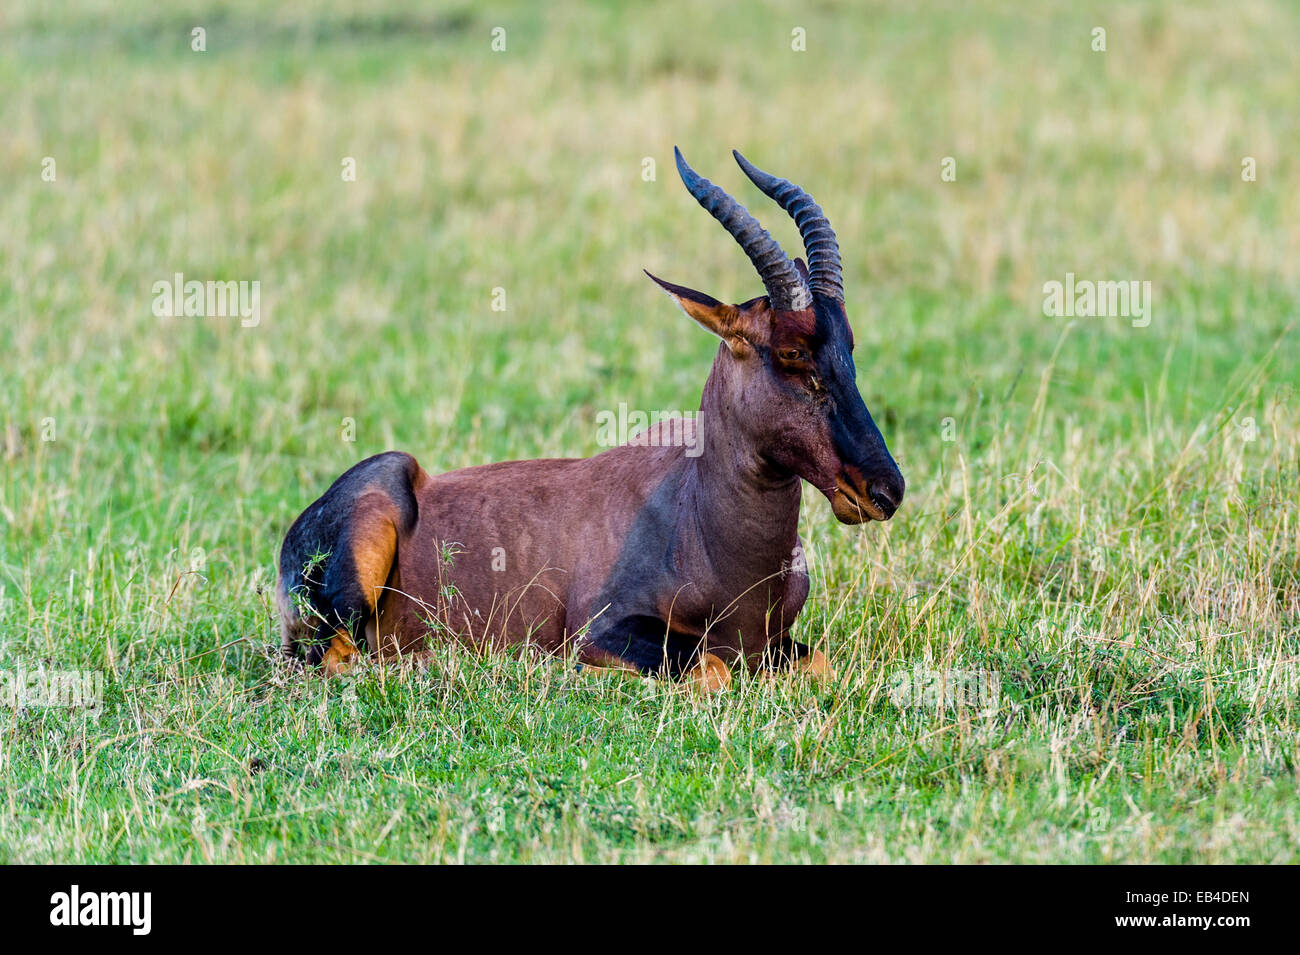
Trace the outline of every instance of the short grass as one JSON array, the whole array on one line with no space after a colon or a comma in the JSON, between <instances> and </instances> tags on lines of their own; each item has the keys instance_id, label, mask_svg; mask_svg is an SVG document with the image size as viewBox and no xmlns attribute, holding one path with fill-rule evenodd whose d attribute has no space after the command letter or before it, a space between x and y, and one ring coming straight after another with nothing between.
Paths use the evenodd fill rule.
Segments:
<instances>
[{"instance_id":1,"label":"short grass","mask_svg":"<svg viewBox=\"0 0 1300 955\"><path fill-rule=\"evenodd\" d=\"M1298 487L1300 218L1295 8L1283 2L1071 4L820 4L794 15L782 4L399 4L121 3L18 0L0 14L0 669L8 682L43 669L102 672L102 712L12 704L0 712L0 859L7 861L489 861L1294 862L1300 854L1300 495ZM430 471L507 458L595 453L599 410L694 408L716 344L673 309L640 268L738 301L758 291L743 255L683 192L669 165L675 142L703 173L733 189L794 250L795 230L731 165L731 146L812 189L841 236L863 393L909 478L908 500L893 523L846 529L809 495L803 518L815 584L797 633L828 652L840 677L826 688L748 682L706 702L653 683L586 680L557 662L438 654L427 674L367 667L345 682L302 678L263 654L276 637L267 591L279 539L295 515L350 463L382 449L410 449ZM154 317L151 284L173 275L261 281L263 321ZM1044 317L1042 284L1081 278L1151 281L1153 319ZM206 53L190 50L194 26L206 28ZM1105 53L1091 50L1093 27L1107 29Z\"/></svg>"}]
</instances>

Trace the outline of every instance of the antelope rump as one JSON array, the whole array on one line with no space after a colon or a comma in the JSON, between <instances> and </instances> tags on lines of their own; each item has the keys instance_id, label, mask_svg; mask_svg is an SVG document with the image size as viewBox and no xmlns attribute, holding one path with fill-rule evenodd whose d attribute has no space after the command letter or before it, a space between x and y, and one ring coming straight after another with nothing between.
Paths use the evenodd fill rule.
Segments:
<instances>
[{"instance_id":1,"label":"antelope rump","mask_svg":"<svg viewBox=\"0 0 1300 955\"><path fill-rule=\"evenodd\" d=\"M574 654L579 665L689 680L708 690L726 686L736 662L751 670L829 672L824 654L792 639L789 632L808 595L808 577L797 530L803 480L827 496L837 519L847 524L890 519L903 499L905 482L857 388L837 239L820 207L798 186L761 171L734 152L745 175L795 219L809 261L791 260L755 219L728 194L693 171L675 150L678 171L689 192L742 245L767 293L738 305L650 276L691 318L722 339L694 421L660 422L623 445L586 459L542 459L490 464L430 476L409 453L389 452L364 460L346 472L292 524L280 551L277 596L284 654L336 672L350 665L363 649L383 659L420 655L436 640L452 640L480 650L524 646ZM675 425L688 433L661 441L657 430Z\"/></svg>"}]
</instances>

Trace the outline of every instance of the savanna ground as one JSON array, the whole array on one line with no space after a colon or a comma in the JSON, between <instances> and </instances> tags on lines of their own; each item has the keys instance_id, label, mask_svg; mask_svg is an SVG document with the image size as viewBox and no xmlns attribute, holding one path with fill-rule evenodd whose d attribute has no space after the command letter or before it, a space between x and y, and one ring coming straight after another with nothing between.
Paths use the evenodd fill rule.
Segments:
<instances>
[{"instance_id":1,"label":"savanna ground","mask_svg":"<svg viewBox=\"0 0 1300 955\"><path fill-rule=\"evenodd\" d=\"M0 713L0 859L7 861L641 861L1284 862L1300 857L1299 345L1295 325L1300 252L1296 93L1300 16L1288 3L971 6L820 5L795 15L779 4L580 6L315 2L280 11L255 2L167 5L6 3L0 76L0 665L8 684L41 670L102 672L101 711L9 703ZM643 277L641 267L736 302L760 288L741 251L684 192L670 164L675 142L702 173L734 191L793 252L795 227L733 167L730 147L815 193L841 237L862 392L908 477L908 499L892 523L843 528L809 490L800 529L810 548L814 591L796 632L828 653L840 677L825 688L747 680L707 701L653 682L590 680L557 662L439 654L426 674L364 666L349 680L306 679L264 653L277 640L269 593L277 544L293 517L353 461L390 447L411 450L431 472L505 458L595 454L602 409L694 409L716 345ZM263 319L155 317L151 286L174 275L261 282ZM1152 319L1045 317L1042 284L1082 278L1152 282Z\"/></svg>"}]
</instances>

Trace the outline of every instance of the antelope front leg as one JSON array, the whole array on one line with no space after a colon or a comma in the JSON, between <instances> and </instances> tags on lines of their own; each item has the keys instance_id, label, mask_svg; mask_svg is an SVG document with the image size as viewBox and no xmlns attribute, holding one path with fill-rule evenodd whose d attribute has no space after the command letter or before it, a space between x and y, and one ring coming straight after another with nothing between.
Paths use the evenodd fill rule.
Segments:
<instances>
[{"instance_id":1,"label":"antelope front leg","mask_svg":"<svg viewBox=\"0 0 1300 955\"><path fill-rule=\"evenodd\" d=\"M698 653L698 639L670 630L661 619L645 616L630 616L594 631L579 652L579 666L590 668L598 673L621 672L631 675L668 677L679 680L702 692L715 692L728 688L732 678L730 669L721 658L710 652Z\"/></svg>"}]
</instances>

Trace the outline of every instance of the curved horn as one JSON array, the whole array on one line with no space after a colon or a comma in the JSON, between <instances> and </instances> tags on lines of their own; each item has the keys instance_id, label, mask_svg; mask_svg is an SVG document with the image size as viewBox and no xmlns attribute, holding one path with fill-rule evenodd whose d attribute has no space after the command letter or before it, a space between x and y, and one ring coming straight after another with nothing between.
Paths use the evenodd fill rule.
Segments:
<instances>
[{"instance_id":1,"label":"curved horn","mask_svg":"<svg viewBox=\"0 0 1300 955\"><path fill-rule=\"evenodd\" d=\"M766 173L754 166L734 149L732 154L744 172L758 188L781 205L795 221L804 243L809 265L809 283L813 292L844 303L842 268L837 239L822 209L807 192L787 180Z\"/></svg>"},{"instance_id":2,"label":"curved horn","mask_svg":"<svg viewBox=\"0 0 1300 955\"><path fill-rule=\"evenodd\" d=\"M810 291L792 262L766 230L734 199L719 187L695 173L686 162L678 148L674 147L677 169L688 191L708 212L715 217L741 246L756 269L771 300L772 309L779 311L799 311L809 307L812 299Z\"/></svg>"}]
</instances>

